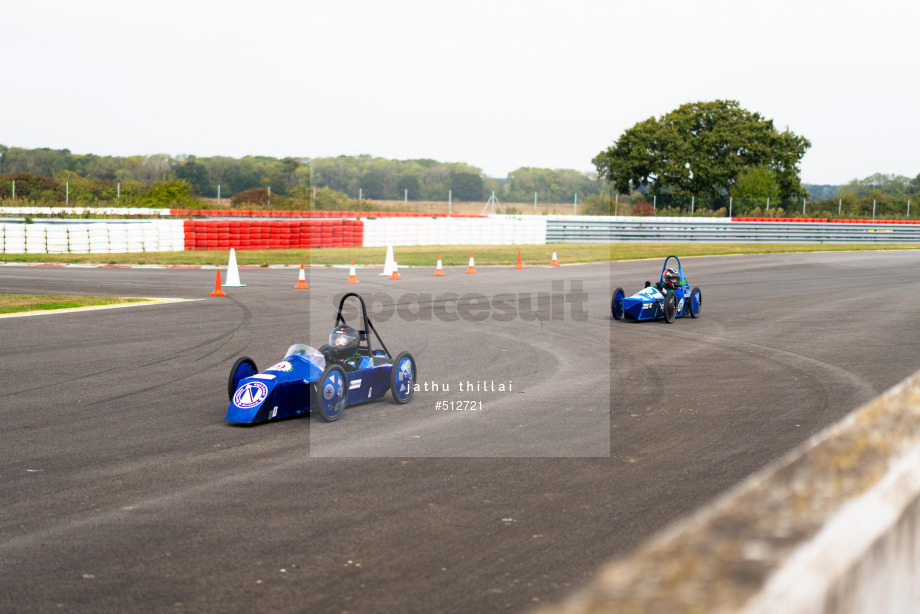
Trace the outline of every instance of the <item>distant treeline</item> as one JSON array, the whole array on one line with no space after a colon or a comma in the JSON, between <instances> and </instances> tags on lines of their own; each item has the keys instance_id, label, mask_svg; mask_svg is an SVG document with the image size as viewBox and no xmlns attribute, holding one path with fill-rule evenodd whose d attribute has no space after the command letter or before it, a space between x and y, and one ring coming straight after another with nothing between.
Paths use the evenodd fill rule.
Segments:
<instances>
[{"instance_id":1,"label":"distant treeline","mask_svg":"<svg viewBox=\"0 0 920 614\"><path fill-rule=\"evenodd\" d=\"M502 202L533 202L535 192L540 203L567 203L601 192L594 175L573 170L521 168L500 179L486 177L480 168L464 163L440 162L432 159L392 160L367 155L324 158L276 158L264 156L248 156L241 158L156 155L122 157L72 153L68 150L13 148L0 145L0 176L20 173L66 181L74 177L125 185L137 184L150 186L175 180L185 180L194 195L210 198L220 197L229 198L246 190L270 188L273 194L305 199L309 190L324 188L347 195L350 199L432 201L485 201L493 191Z\"/></svg>"}]
</instances>

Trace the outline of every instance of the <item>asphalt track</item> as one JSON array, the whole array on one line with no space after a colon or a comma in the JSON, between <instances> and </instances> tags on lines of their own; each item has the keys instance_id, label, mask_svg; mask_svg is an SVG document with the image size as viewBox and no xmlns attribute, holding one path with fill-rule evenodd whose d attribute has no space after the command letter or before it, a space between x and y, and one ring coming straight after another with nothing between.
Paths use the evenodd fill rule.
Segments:
<instances>
[{"instance_id":1,"label":"asphalt track","mask_svg":"<svg viewBox=\"0 0 920 614\"><path fill-rule=\"evenodd\" d=\"M243 269L245 288L229 289L227 298L211 298L214 270L0 267L0 292L78 293L196 298L200 301L0 320L0 612L205 612L520 612L559 598L589 578L606 558L623 555L669 523L687 514L917 369L920 362L920 253L914 251L687 258L684 271L703 294L702 317L668 324L613 322L608 313L612 286L635 292L661 269L659 260L565 267L483 268L475 277L450 268L445 279L431 279L429 269L406 270L398 283L359 269L360 286L345 286L343 269L311 269L309 291L295 291L296 270ZM320 345L332 325L333 296L352 289L416 306L377 325L391 351L411 350L419 363L420 382L513 381L512 392L476 392L485 407L478 413L434 410L440 393L421 392L404 408L388 400L348 409L341 422L329 424L302 418L251 427L225 425L227 371L235 358L245 353L267 368L295 341ZM544 313L496 312L495 296L556 292L584 292L584 318L571 303L560 319ZM485 295L493 306L448 322L458 303L444 292ZM444 307L429 320L409 313L426 305Z\"/></svg>"}]
</instances>

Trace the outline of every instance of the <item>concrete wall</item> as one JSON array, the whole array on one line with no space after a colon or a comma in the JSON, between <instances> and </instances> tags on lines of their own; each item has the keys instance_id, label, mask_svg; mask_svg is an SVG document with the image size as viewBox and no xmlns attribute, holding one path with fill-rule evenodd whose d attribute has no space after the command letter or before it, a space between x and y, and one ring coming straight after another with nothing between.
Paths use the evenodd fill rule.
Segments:
<instances>
[{"instance_id":1,"label":"concrete wall","mask_svg":"<svg viewBox=\"0 0 920 614\"><path fill-rule=\"evenodd\" d=\"M556 606L543 610L543 614L581 614L607 612L630 614L728 613L765 614L827 613L864 614L920 612L920 376L919 372L690 517L664 531L628 557L607 564L592 583Z\"/></svg>"}]
</instances>

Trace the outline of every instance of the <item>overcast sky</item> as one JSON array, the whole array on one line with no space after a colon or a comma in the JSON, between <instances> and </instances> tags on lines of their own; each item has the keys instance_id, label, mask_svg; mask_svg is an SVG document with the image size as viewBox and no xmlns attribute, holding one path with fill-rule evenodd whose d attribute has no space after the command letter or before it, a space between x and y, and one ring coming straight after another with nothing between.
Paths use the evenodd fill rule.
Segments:
<instances>
[{"instance_id":1,"label":"overcast sky","mask_svg":"<svg viewBox=\"0 0 920 614\"><path fill-rule=\"evenodd\" d=\"M818 2L807 0L763 2L668 0L619 2L468 0L448 3L429 0L261 1L10 0L4 3L0 25L0 53L4 67L0 89L0 144L106 155L152 154L318 156L369 154L389 158L426 158L470 163L499 178L522 166L592 170L591 159L638 121L666 113L687 102L731 98L813 142L800 167L804 183L838 184L880 172L914 176L920 173L920 2L895 0Z\"/></svg>"}]
</instances>

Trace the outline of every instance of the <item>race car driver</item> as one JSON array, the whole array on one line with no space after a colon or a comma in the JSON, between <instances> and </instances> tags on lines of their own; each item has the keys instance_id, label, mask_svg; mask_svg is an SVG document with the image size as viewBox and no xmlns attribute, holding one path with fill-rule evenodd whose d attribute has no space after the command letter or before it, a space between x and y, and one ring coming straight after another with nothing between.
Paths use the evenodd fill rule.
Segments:
<instances>
[{"instance_id":1,"label":"race car driver","mask_svg":"<svg viewBox=\"0 0 920 614\"><path fill-rule=\"evenodd\" d=\"M362 357L358 350L360 339L360 332L351 326L340 325L335 327L330 335L328 348L321 348L328 364L337 364L341 366L347 371L352 371L358 368Z\"/></svg>"},{"instance_id":2,"label":"race car driver","mask_svg":"<svg viewBox=\"0 0 920 614\"><path fill-rule=\"evenodd\" d=\"M677 269L673 268L667 268L664 273L661 280L656 284L656 288L663 294L670 290L677 290L681 285L680 275Z\"/></svg>"}]
</instances>

